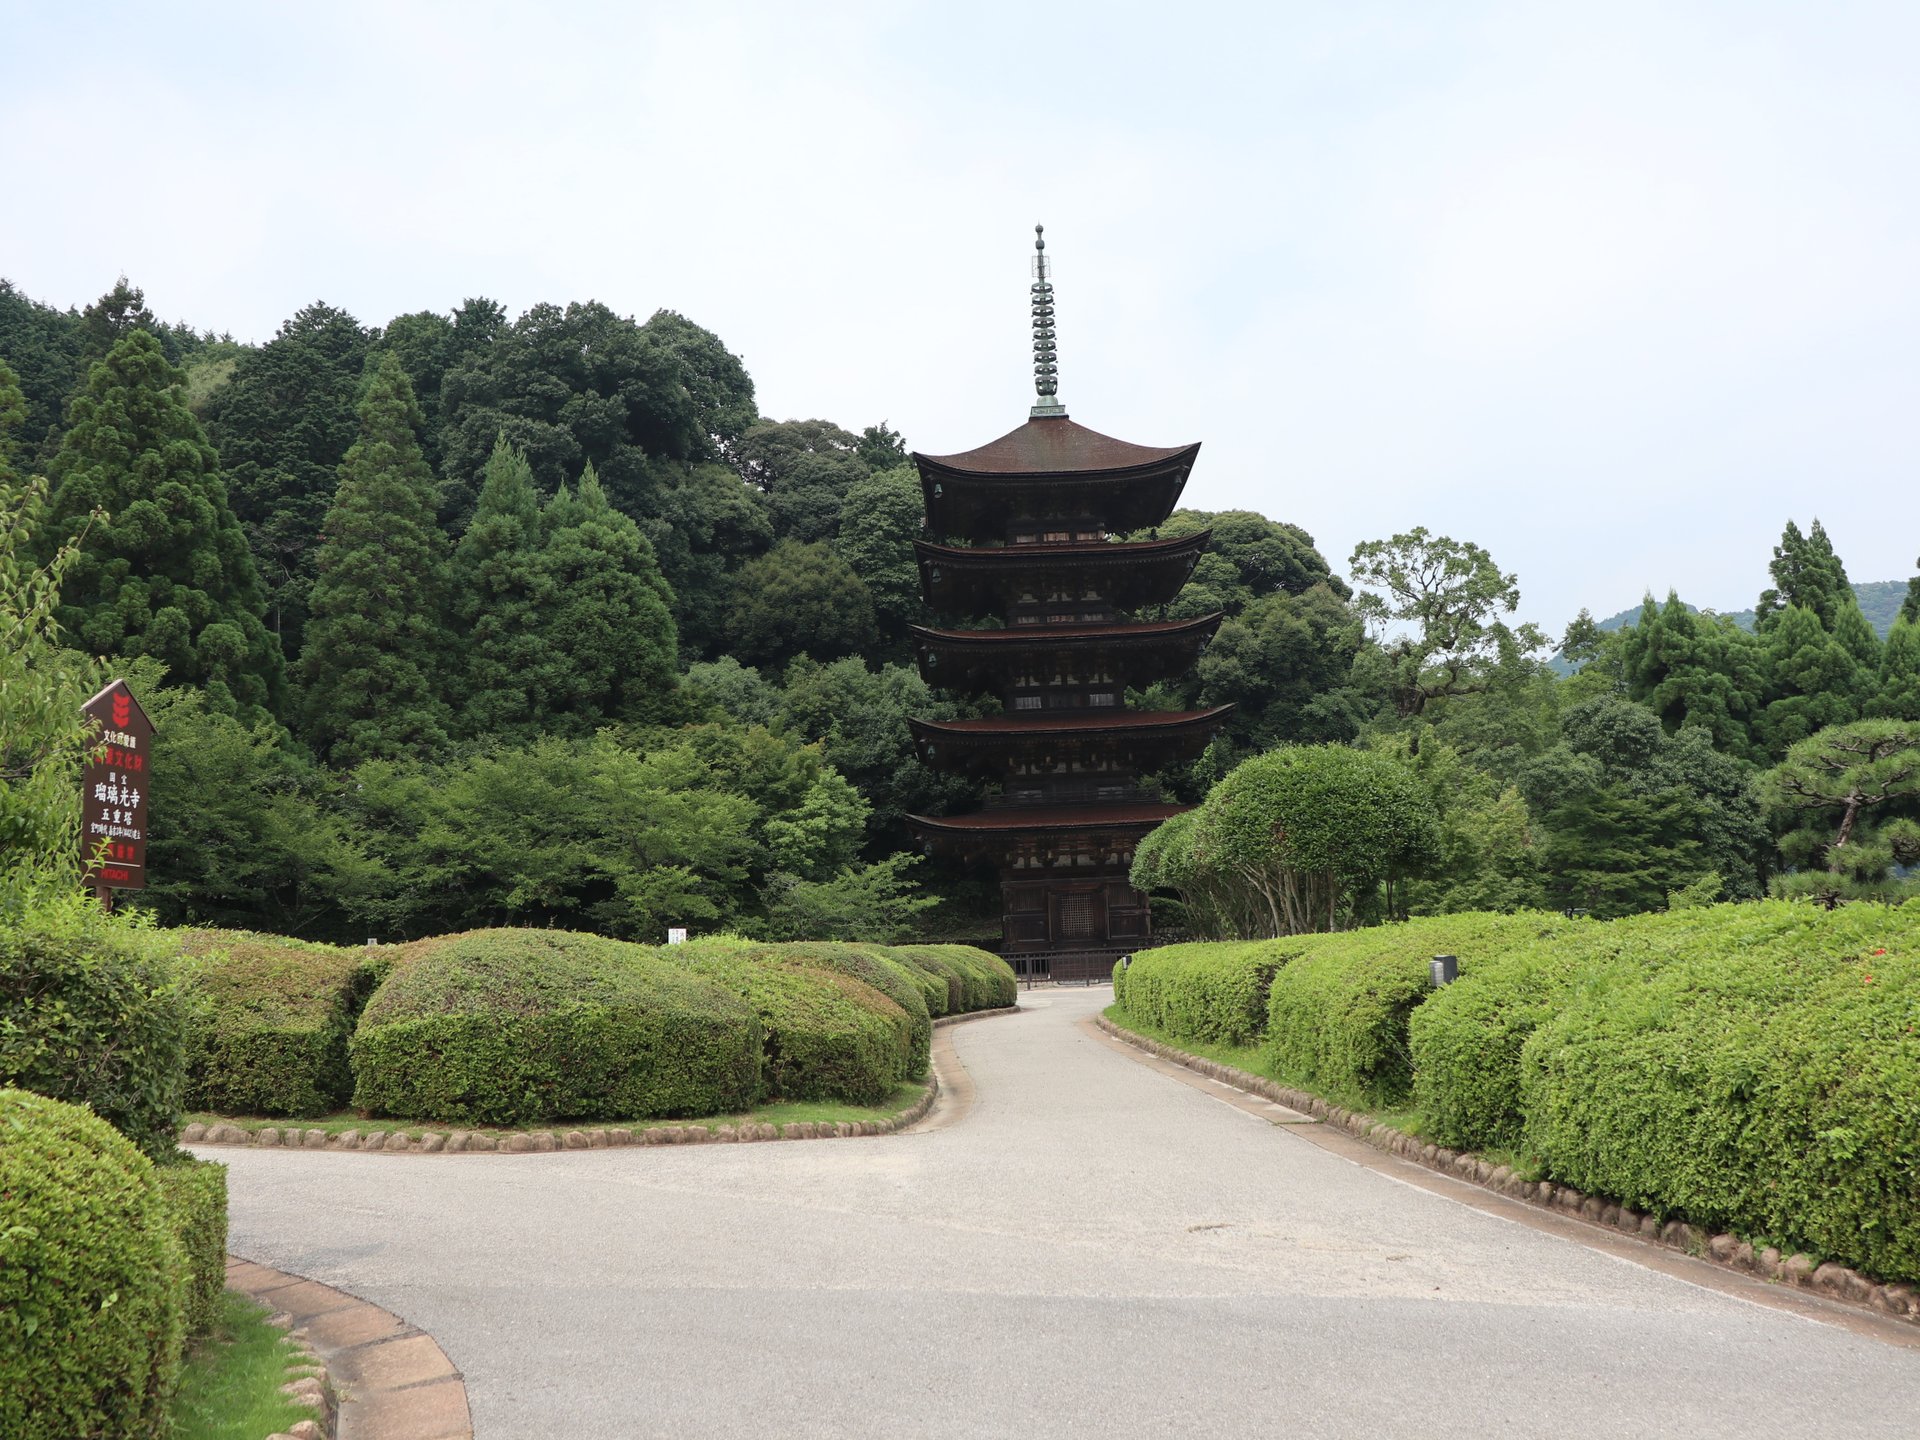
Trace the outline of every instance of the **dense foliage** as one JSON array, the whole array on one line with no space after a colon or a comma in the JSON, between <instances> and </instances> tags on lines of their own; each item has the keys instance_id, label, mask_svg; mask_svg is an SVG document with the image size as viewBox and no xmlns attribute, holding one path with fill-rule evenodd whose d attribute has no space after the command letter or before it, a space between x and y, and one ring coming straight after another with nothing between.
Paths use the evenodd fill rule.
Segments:
<instances>
[{"instance_id":1,"label":"dense foliage","mask_svg":"<svg viewBox=\"0 0 1920 1440\"><path fill-rule=\"evenodd\" d=\"M398 963L365 1007L351 1044L355 1105L365 1112L488 1124L722 1113L746 1107L758 1096L760 1026L752 1012L720 987L704 983L645 949L598 937L552 931L502 930L421 941Z\"/></svg>"},{"instance_id":2,"label":"dense foliage","mask_svg":"<svg viewBox=\"0 0 1920 1440\"><path fill-rule=\"evenodd\" d=\"M1800 901L1698 906L1604 922L1537 913L1440 917L1355 932L1250 944L1212 943L1141 952L1116 975L1122 1017L1191 1043L1257 1046L1266 1073L1349 1105L1413 1111L1409 1123L1441 1146L1499 1151L1533 1172L1654 1213L1851 1264L1886 1277L1920 1280L1920 912L1866 903L1831 911ZM1436 952L1458 956L1459 980L1435 991L1427 967ZM1262 1025L1254 1027L1250 1002L1262 981L1270 985Z\"/></svg>"},{"instance_id":3,"label":"dense foliage","mask_svg":"<svg viewBox=\"0 0 1920 1440\"><path fill-rule=\"evenodd\" d=\"M639 321L592 302L535 305L516 319L485 298L372 325L317 301L256 347L162 323L125 279L85 311L57 311L0 284L0 583L0 838L44 855L66 845L65 780L82 740L60 714L103 677L131 673L160 726L148 906L168 922L392 940L485 923L556 923L655 941L667 923L733 929L767 940L971 937L992 933L992 880L912 859L905 816L973 805L981 787L918 763L906 718L990 714L996 704L930 690L911 665L921 495L902 437L888 427L759 416L752 378L716 336L669 310ZM1156 708L1233 705L1223 732L1200 759L1148 780L1169 798L1197 802L1228 777L1250 791L1301 760L1244 762L1302 746L1370 751L1411 774L1428 812L1393 844L1331 829L1304 864L1269 865L1258 906L1209 890L1213 855L1192 826L1148 843L1144 875L1170 900L1162 924L1224 934L1366 923L1385 916L1548 906L1611 917L1660 907L1674 893L1735 900L1778 890L1839 900L1906 893L1905 839L1920 802L1891 795L1835 872L1831 827L1767 774L1824 731L1869 721L1920 723L1920 580L1853 586L1823 527L1788 523L1749 617L1703 615L1671 597L1613 630L1576 619L1550 665L1542 633L1515 620L1520 578L1471 541L1413 528L1356 547L1341 578L1300 528L1247 511L1177 511L1159 534L1209 533L1191 580L1163 617L1225 616L1195 669L1130 698Z\"/></svg>"},{"instance_id":4,"label":"dense foliage","mask_svg":"<svg viewBox=\"0 0 1920 1440\"><path fill-rule=\"evenodd\" d=\"M78 1435L108 1440L142 1440L164 1430L167 1404L177 1381L185 1329L182 1246L153 1163L103 1121L81 1108L18 1089L0 1088L0 1196L6 1196L6 1225L0 1229L0 1433L14 1440L70 1440Z\"/></svg>"}]
</instances>

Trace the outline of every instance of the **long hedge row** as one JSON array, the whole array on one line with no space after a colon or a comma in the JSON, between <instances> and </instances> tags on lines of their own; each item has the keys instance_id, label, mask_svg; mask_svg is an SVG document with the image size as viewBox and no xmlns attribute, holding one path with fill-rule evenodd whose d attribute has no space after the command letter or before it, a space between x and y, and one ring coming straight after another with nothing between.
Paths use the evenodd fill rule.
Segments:
<instances>
[{"instance_id":1,"label":"long hedge row","mask_svg":"<svg viewBox=\"0 0 1920 1440\"><path fill-rule=\"evenodd\" d=\"M1295 937L1270 949L1226 943L1141 952L1115 974L1122 1017L1192 1042L1255 1045L1274 1077L1360 1106L1412 1109L1419 1131L1444 1146L1511 1152L1545 1176L1655 1213L1830 1257L1889 1278L1920 1279L1920 907L1849 906L1834 912L1791 901L1695 908L1602 923L1541 914L1452 916L1338 935ZM1433 991L1427 964L1444 952L1459 957L1459 981ZM1250 1003L1264 982L1264 1012Z\"/></svg>"},{"instance_id":2,"label":"long hedge row","mask_svg":"<svg viewBox=\"0 0 1920 1440\"><path fill-rule=\"evenodd\" d=\"M655 948L571 932L501 929L366 949L330 947L240 933L186 932L181 972L188 998L188 1105L223 1113L305 1117L352 1106L366 1113L473 1124L661 1117L736 1112L769 1097L880 1103L902 1082L926 1075L933 1016L1011 1004L1017 982L997 956L959 946L768 945L726 936Z\"/></svg>"}]
</instances>

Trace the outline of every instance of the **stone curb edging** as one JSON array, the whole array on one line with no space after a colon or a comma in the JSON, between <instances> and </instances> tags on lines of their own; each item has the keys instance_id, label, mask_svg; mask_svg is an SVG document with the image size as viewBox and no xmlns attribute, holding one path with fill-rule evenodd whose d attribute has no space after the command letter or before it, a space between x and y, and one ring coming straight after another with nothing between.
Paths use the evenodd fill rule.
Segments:
<instances>
[{"instance_id":1,"label":"stone curb edging","mask_svg":"<svg viewBox=\"0 0 1920 1440\"><path fill-rule=\"evenodd\" d=\"M1020 1013L1020 1007L1017 1005L993 1008L947 1015L934 1018L931 1023L934 1028L938 1028L983 1019Z\"/></svg>"},{"instance_id":2,"label":"stone curb edging","mask_svg":"<svg viewBox=\"0 0 1920 1440\"><path fill-rule=\"evenodd\" d=\"M267 1440L312 1440L335 1434L342 1440L471 1440L472 1428L464 1379L432 1336L372 1303L308 1279L228 1255L227 1286L273 1310L270 1322L285 1330L312 1357L320 1373L293 1381L287 1391L321 1409L325 1423L308 1419Z\"/></svg>"},{"instance_id":3,"label":"stone curb edging","mask_svg":"<svg viewBox=\"0 0 1920 1440\"><path fill-rule=\"evenodd\" d=\"M1256 1094L1331 1125L1375 1147L1422 1166L1513 1199L1696 1256L1727 1268L1812 1291L1830 1300L1860 1306L1897 1319L1920 1323L1920 1287L1902 1282L1881 1283L1850 1268L1802 1253L1784 1257L1772 1246L1759 1251L1733 1234L1713 1234L1682 1221L1662 1222L1633 1208L1548 1181L1529 1181L1472 1154L1436 1146L1314 1095L1200 1056L1196 1056L1126 1029L1101 1013L1092 1018L1102 1031L1126 1044L1220 1082Z\"/></svg>"}]
</instances>

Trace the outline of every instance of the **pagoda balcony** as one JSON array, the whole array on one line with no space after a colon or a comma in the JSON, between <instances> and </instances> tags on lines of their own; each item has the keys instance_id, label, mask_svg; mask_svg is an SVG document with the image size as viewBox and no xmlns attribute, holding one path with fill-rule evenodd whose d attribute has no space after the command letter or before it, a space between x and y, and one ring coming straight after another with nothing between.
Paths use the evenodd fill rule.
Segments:
<instances>
[{"instance_id":1,"label":"pagoda balcony","mask_svg":"<svg viewBox=\"0 0 1920 1440\"><path fill-rule=\"evenodd\" d=\"M1211 536L1208 530L1167 539L1132 542L1079 541L963 547L915 541L923 595L935 612L945 616L1003 615L1093 604L1130 610L1169 603L1185 584Z\"/></svg>"},{"instance_id":2,"label":"pagoda balcony","mask_svg":"<svg viewBox=\"0 0 1920 1440\"><path fill-rule=\"evenodd\" d=\"M1188 671L1222 622L1221 613L1189 620L1088 625L1037 625L985 630L946 630L911 625L921 675L931 686L1001 695L1011 709L1047 709L1045 690L1055 688L1106 694L1114 705L1124 687L1138 688ZM1041 704L1021 705L1025 698L1037 698Z\"/></svg>"}]
</instances>

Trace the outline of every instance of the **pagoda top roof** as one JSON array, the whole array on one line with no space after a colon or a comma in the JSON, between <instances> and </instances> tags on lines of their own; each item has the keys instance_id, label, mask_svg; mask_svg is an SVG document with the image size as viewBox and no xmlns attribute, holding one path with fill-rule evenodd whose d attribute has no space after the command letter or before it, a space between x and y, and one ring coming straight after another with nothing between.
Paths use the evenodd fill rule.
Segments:
<instances>
[{"instance_id":1,"label":"pagoda top roof","mask_svg":"<svg viewBox=\"0 0 1920 1440\"><path fill-rule=\"evenodd\" d=\"M1131 829L1150 828L1193 808L1185 804L1095 804L1043 807L1009 807L949 817L908 816L913 825L927 832L957 834L1058 832L1118 828Z\"/></svg>"},{"instance_id":2,"label":"pagoda top roof","mask_svg":"<svg viewBox=\"0 0 1920 1440\"><path fill-rule=\"evenodd\" d=\"M982 446L955 454L931 455L914 452L913 459L924 468L930 466L953 474L991 476L1102 474L1146 470L1180 462L1190 466L1200 444L1168 447L1142 446L1111 437L1077 424L1065 416L1030 418L1025 424Z\"/></svg>"}]
</instances>

